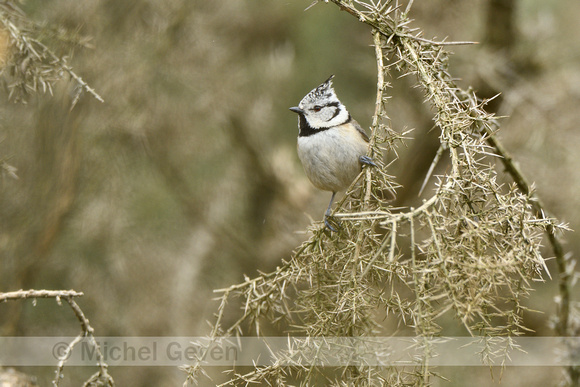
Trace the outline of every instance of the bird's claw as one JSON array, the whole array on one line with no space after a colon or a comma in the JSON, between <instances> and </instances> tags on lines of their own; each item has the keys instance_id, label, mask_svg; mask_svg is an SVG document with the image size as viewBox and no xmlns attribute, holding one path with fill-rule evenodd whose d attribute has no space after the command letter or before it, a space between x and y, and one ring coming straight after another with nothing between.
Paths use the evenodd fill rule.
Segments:
<instances>
[{"instance_id":1,"label":"bird's claw","mask_svg":"<svg viewBox=\"0 0 580 387\"><path fill-rule=\"evenodd\" d=\"M337 232L337 229L332 225L330 221L333 220L334 222L334 219L329 215L325 215L324 219L324 223L325 225L329 230L333 232Z\"/></svg>"},{"instance_id":2,"label":"bird's claw","mask_svg":"<svg viewBox=\"0 0 580 387\"><path fill-rule=\"evenodd\" d=\"M361 156L360 155L359 160L362 163L360 164L368 165L372 166L377 167L377 166L374 162L372 158L368 156Z\"/></svg>"}]
</instances>

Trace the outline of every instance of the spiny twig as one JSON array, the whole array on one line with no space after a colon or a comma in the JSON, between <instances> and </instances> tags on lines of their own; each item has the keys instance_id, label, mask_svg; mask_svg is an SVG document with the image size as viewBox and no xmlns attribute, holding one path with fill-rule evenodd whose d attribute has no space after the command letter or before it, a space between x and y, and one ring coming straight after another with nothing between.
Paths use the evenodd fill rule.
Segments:
<instances>
[{"instance_id":1,"label":"spiny twig","mask_svg":"<svg viewBox=\"0 0 580 387\"><path fill-rule=\"evenodd\" d=\"M546 228L546 233L555 255L555 258L559 273L558 280L559 293L561 298L558 309L558 322L555 328L559 336L569 336L568 324L570 312L571 292L571 284L573 277L573 273L570 269L568 263L561 240L556 234L556 230L553 224L548 224ZM513 179L519 189L527 195L532 206L537 216L542 219L548 219L547 212L543 204L509 153L494 135L494 131L486 127L485 130L488 137L488 142L494 149L496 153L500 156L500 160L504 166L506 171Z\"/></svg>"},{"instance_id":2,"label":"spiny twig","mask_svg":"<svg viewBox=\"0 0 580 387\"><path fill-rule=\"evenodd\" d=\"M448 42L444 41L435 41L423 38L398 31L396 28L389 28L381 24L353 6L342 0L330 0L338 6L341 10L345 11L354 16L360 21L374 28L382 35L388 38L392 39L393 37L406 38L431 45L436 46L470 45L477 44L479 42L467 41L452 41ZM384 9L386 7L379 5L371 5L359 1L355 1L356 3L361 4L372 10L374 9L377 14L384 14L395 11L398 7L392 8L385 12ZM406 12L407 14L409 10L409 6ZM412 2L408 5L411 6ZM387 5L390 2L386 2Z\"/></svg>"},{"instance_id":3,"label":"spiny twig","mask_svg":"<svg viewBox=\"0 0 580 387\"><path fill-rule=\"evenodd\" d=\"M11 44L15 51L5 58L7 64L3 67L11 69L10 76L16 78L16 83L9 85L11 99L16 93L16 100L21 99L25 101L24 97L30 92L36 92L39 86L42 87L42 91L52 93L53 84L58 80L62 79L64 73L68 74L76 82L77 88L71 104L71 110L75 106L79 99L82 91L87 92L100 102L104 102L102 97L77 74L73 70L65 57L58 56L48 47L33 36L33 33L41 28L27 18L20 9L12 4L0 4L0 23L9 36ZM8 76L6 71L3 76Z\"/></svg>"}]
</instances>

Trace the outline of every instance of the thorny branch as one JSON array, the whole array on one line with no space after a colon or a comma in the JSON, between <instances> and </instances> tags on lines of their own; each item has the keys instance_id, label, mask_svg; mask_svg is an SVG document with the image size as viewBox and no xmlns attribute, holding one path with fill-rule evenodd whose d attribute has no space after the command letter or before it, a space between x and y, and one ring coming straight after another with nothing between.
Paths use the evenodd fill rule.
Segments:
<instances>
[{"instance_id":1,"label":"thorny branch","mask_svg":"<svg viewBox=\"0 0 580 387\"><path fill-rule=\"evenodd\" d=\"M568 325L570 310L570 290L573 273L573 267L570 266L560 239L556 233L556 229L552 224L548 224L546 228L546 233L554 252L559 274L558 281L559 291L561 298L559 303L558 320L556 327L557 335L564 336L570 336ZM500 159L506 170L512 177L520 190L528 196L531 204L537 216L542 219L547 219L547 213L540 199L536 194L532 185L529 184L521 171L508 152L487 127L485 132L488 136L488 143L493 147L495 151L501 158Z\"/></svg>"},{"instance_id":2,"label":"thorny branch","mask_svg":"<svg viewBox=\"0 0 580 387\"><path fill-rule=\"evenodd\" d=\"M500 126L492 119L485 125L480 125L481 134L492 148L494 153L498 155L507 173L511 176L518 188L526 197L532 208L533 213L540 219L546 221L544 228L553 250L559 274L558 279L559 294L556 327L557 334L561 336L570 336L575 334L568 329L570 317L571 289L574 267L565 252L560 239L557 234L557 230L562 228L555 225L549 218L541 201L509 153L494 134ZM411 56L417 68L416 74L428 90L427 94L431 97L436 95L437 89L431 87L437 83L423 64L420 58L420 51L408 38L414 38L398 31L396 27L387 29L385 35L389 39L399 38L407 51ZM375 4L372 6L356 0L350 3L339 0L331 0L342 9L354 15L362 22L375 27L378 21L358 10L351 4L355 3L362 5L373 14L372 10L378 11L379 6ZM468 109L481 110L476 97L472 94L460 90L459 96L463 97ZM442 142L442 148L447 148L448 142ZM571 370L568 372L577 374L578 370ZM435 45L437 42L425 42ZM432 98L436 104L436 99Z\"/></svg>"},{"instance_id":3,"label":"thorny branch","mask_svg":"<svg viewBox=\"0 0 580 387\"><path fill-rule=\"evenodd\" d=\"M66 57L57 55L36 37L42 29L28 18L24 14L13 2L1 2L0 7L0 40L8 39L10 43L0 54L1 75L9 81L10 98L25 102L29 94L39 91L52 93L53 85L67 73L74 80L77 86L72 100L71 109L76 105L83 91L88 93L100 102L104 102L103 98L78 75L73 70Z\"/></svg>"}]
</instances>

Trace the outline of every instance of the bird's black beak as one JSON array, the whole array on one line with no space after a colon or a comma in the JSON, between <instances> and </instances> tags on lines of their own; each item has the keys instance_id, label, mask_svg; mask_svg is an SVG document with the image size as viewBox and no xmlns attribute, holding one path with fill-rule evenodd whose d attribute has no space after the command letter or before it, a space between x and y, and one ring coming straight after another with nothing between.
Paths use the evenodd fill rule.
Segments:
<instances>
[{"instance_id":1,"label":"bird's black beak","mask_svg":"<svg viewBox=\"0 0 580 387\"><path fill-rule=\"evenodd\" d=\"M303 110L298 107L291 107L288 109L298 114L303 114L304 112Z\"/></svg>"}]
</instances>

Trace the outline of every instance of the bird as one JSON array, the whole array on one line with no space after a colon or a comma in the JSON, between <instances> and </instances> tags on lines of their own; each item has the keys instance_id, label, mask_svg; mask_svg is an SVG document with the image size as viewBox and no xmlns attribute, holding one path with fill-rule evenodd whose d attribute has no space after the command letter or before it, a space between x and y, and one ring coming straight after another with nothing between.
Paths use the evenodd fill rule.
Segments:
<instances>
[{"instance_id":1,"label":"bird","mask_svg":"<svg viewBox=\"0 0 580 387\"><path fill-rule=\"evenodd\" d=\"M333 192L324 217L324 225L333 232L337 231L330 222L332 205L337 192L347 189L361 171L364 165L377 167L372 158L367 156L369 139L363 128L353 119L348 111L338 98L331 83L335 75L331 75L328 79L311 91L299 102L298 106L289 108L293 112L298 113L298 126L297 153L306 174L311 183L320 190Z\"/></svg>"}]
</instances>

